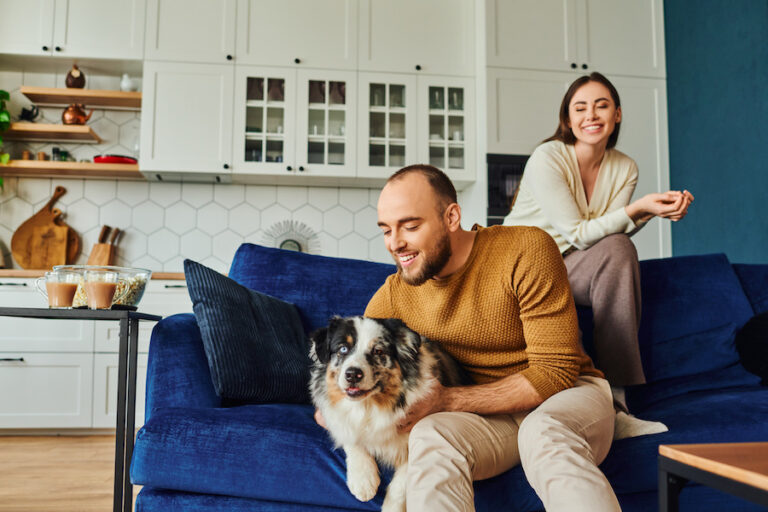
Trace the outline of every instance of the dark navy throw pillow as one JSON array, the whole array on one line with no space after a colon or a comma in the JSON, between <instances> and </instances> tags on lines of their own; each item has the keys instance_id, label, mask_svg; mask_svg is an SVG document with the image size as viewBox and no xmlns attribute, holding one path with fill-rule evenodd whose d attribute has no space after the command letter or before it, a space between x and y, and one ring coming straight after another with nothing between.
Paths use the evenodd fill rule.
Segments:
<instances>
[{"instance_id":1,"label":"dark navy throw pillow","mask_svg":"<svg viewBox=\"0 0 768 512\"><path fill-rule=\"evenodd\" d=\"M199 326L213 382L218 395L228 400L250 403L308 403L309 357L309 345L302 327L302 322L294 305L247 288L205 266L190 260L185 260L184 265L186 280L196 319Z\"/></svg>"}]
</instances>

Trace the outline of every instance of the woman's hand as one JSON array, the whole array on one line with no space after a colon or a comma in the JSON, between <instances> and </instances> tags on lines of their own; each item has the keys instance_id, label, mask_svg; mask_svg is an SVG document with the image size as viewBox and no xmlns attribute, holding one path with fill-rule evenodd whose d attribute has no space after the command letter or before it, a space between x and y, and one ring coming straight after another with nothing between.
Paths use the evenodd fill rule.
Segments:
<instances>
[{"instance_id":1,"label":"woman's hand","mask_svg":"<svg viewBox=\"0 0 768 512\"><path fill-rule=\"evenodd\" d=\"M645 222L656 216L669 219L673 221L678 221L686 216L688 208L694 199L691 192L685 191L670 191L663 193L652 193L642 197L629 205L625 208L627 213L634 222Z\"/></svg>"}]
</instances>

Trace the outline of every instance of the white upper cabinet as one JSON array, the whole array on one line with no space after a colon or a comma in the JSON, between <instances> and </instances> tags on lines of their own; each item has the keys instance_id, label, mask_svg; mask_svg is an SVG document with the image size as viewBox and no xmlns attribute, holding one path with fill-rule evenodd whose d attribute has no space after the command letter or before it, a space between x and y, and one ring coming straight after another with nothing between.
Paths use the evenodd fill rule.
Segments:
<instances>
[{"instance_id":1,"label":"white upper cabinet","mask_svg":"<svg viewBox=\"0 0 768 512\"><path fill-rule=\"evenodd\" d=\"M360 119L360 132L358 138L358 150L359 154L358 177L387 179L393 172L410 163L415 163L418 150L417 121L417 78L411 74L360 73L358 110Z\"/></svg>"},{"instance_id":2,"label":"white upper cabinet","mask_svg":"<svg viewBox=\"0 0 768 512\"><path fill-rule=\"evenodd\" d=\"M141 144L140 167L150 178L154 177L153 171L186 172L230 175L232 140L233 82L234 65L194 64L145 61L143 77L144 88L142 106Z\"/></svg>"},{"instance_id":3,"label":"white upper cabinet","mask_svg":"<svg viewBox=\"0 0 768 512\"><path fill-rule=\"evenodd\" d=\"M4 0L0 17L0 52L33 55L50 55L72 57L130 59L141 60L143 56L146 0Z\"/></svg>"},{"instance_id":4,"label":"white upper cabinet","mask_svg":"<svg viewBox=\"0 0 768 512\"><path fill-rule=\"evenodd\" d=\"M0 18L0 52L7 53L37 55L50 55L53 50L54 0L3 0Z\"/></svg>"},{"instance_id":5,"label":"white upper cabinet","mask_svg":"<svg viewBox=\"0 0 768 512\"><path fill-rule=\"evenodd\" d=\"M237 49L236 58L238 64L278 66L298 65L303 67L355 70L357 63L357 38L358 0L284 0L277 2L273 0L237 0Z\"/></svg>"},{"instance_id":6,"label":"white upper cabinet","mask_svg":"<svg viewBox=\"0 0 768 512\"><path fill-rule=\"evenodd\" d=\"M146 29L145 58L149 60L164 60L207 63L224 63L233 61L235 53L235 30L236 4L235 0L148 0Z\"/></svg>"},{"instance_id":7,"label":"white upper cabinet","mask_svg":"<svg viewBox=\"0 0 768 512\"><path fill-rule=\"evenodd\" d=\"M443 170L459 188L475 180L474 165L475 140L474 101L474 80L458 77L418 76L418 111L419 161L428 163Z\"/></svg>"},{"instance_id":8,"label":"white upper cabinet","mask_svg":"<svg viewBox=\"0 0 768 512\"><path fill-rule=\"evenodd\" d=\"M463 0L360 0L359 52L358 61L360 70L411 73L418 71L430 74L438 74L471 76L475 74L474 63L475 51L474 28L474 2Z\"/></svg>"},{"instance_id":9,"label":"white upper cabinet","mask_svg":"<svg viewBox=\"0 0 768 512\"><path fill-rule=\"evenodd\" d=\"M580 73L598 71L604 74L645 77L665 77L663 14L662 0L486 0L487 44L487 60L489 66L523 69L560 71L574 70Z\"/></svg>"}]
</instances>

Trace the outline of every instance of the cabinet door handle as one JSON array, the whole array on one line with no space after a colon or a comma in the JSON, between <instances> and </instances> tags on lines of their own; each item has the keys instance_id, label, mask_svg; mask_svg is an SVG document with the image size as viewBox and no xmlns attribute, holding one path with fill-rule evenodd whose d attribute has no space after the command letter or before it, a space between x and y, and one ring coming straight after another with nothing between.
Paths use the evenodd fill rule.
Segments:
<instances>
[{"instance_id":1,"label":"cabinet door handle","mask_svg":"<svg viewBox=\"0 0 768 512\"><path fill-rule=\"evenodd\" d=\"M585 70L588 69L588 65L585 63L583 63L581 67Z\"/></svg>"},{"instance_id":2,"label":"cabinet door handle","mask_svg":"<svg viewBox=\"0 0 768 512\"><path fill-rule=\"evenodd\" d=\"M188 288L186 287L188 286L179 284L173 285L166 284L165 286L164 284L164 288L169 289L179 289Z\"/></svg>"},{"instance_id":3,"label":"cabinet door handle","mask_svg":"<svg viewBox=\"0 0 768 512\"><path fill-rule=\"evenodd\" d=\"M418 71L422 69L421 65L417 64L415 67L416 70Z\"/></svg>"},{"instance_id":4,"label":"cabinet door handle","mask_svg":"<svg viewBox=\"0 0 768 512\"><path fill-rule=\"evenodd\" d=\"M55 51L60 52L62 51L62 47L58 46L56 46L55 49Z\"/></svg>"},{"instance_id":5,"label":"cabinet door handle","mask_svg":"<svg viewBox=\"0 0 768 512\"><path fill-rule=\"evenodd\" d=\"M223 163L223 168L225 169L229 169L229 164L225 163L224 165Z\"/></svg>"},{"instance_id":6,"label":"cabinet door handle","mask_svg":"<svg viewBox=\"0 0 768 512\"><path fill-rule=\"evenodd\" d=\"M42 50L46 52L49 51L49 47L47 45L43 45L42 48Z\"/></svg>"},{"instance_id":7,"label":"cabinet door handle","mask_svg":"<svg viewBox=\"0 0 768 512\"><path fill-rule=\"evenodd\" d=\"M571 63L570 67L573 69L576 69L577 68L577 64L575 63Z\"/></svg>"},{"instance_id":8,"label":"cabinet door handle","mask_svg":"<svg viewBox=\"0 0 768 512\"><path fill-rule=\"evenodd\" d=\"M4 282L3 282L0 282L0 286L15 286L26 287L28 286L27 283Z\"/></svg>"},{"instance_id":9,"label":"cabinet door handle","mask_svg":"<svg viewBox=\"0 0 768 512\"><path fill-rule=\"evenodd\" d=\"M299 166L298 170L301 172L303 172L305 170L304 166Z\"/></svg>"},{"instance_id":10,"label":"cabinet door handle","mask_svg":"<svg viewBox=\"0 0 768 512\"><path fill-rule=\"evenodd\" d=\"M298 57L294 59L294 63L299 64L301 61Z\"/></svg>"},{"instance_id":11,"label":"cabinet door handle","mask_svg":"<svg viewBox=\"0 0 768 512\"><path fill-rule=\"evenodd\" d=\"M24 358L22 357L18 358L0 358L0 362L24 362Z\"/></svg>"},{"instance_id":12,"label":"cabinet door handle","mask_svg":"<svg viewBox=\"0 0 768 512\"><path fill-rule=\"evenodd\" d=\"M292 166L287 166L286 170L288 171L292 171L293 170Z\"/></svg>"},{"instance_id":13,"label":"cabinet door handle","mask_svg":"<svg viewBox=\"0 0 768 512\"><path fill-rule=\"evenodd\" d=\"M230 61L233 60L233 56L231 54L227 54L226 56L226 60Z\"/></svg>"}]
</instances>

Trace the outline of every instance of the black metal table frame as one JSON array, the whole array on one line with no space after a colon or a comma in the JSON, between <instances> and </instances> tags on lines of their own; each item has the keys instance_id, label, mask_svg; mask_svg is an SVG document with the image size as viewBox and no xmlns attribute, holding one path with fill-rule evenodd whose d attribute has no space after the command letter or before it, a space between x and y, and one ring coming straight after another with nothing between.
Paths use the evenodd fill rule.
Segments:
<instances>
[{"instance_id":1,"label":"black metal table frame","mask_svg":"<svg viewBox=\"0 0 768 512\"><path fill-rule=\"evenodd\" d=\"M129 470L134 446L136 385L138 346L138 328L139 320L158 321L163 317L124 310L51 309L37 308L16 308L0 307L0 316L31 318L86 320L116 320L120 321L118 376L118 386L113 507L113 512L126 512L132 510L132 487Z\"/></svg>"},{"instance_id":2,"label":"black metal table frame","mask_svg":"<svg viewBox=\"0 0 768 512\"><path fill-rule=\"evenodd\" d=\"M768 491L704 470L697 468L659 454L658 465L659 512L679 512L679 495L685 485L690 481L699 483L758 504L768 508Z\"/></svg>"}]
</instances>

